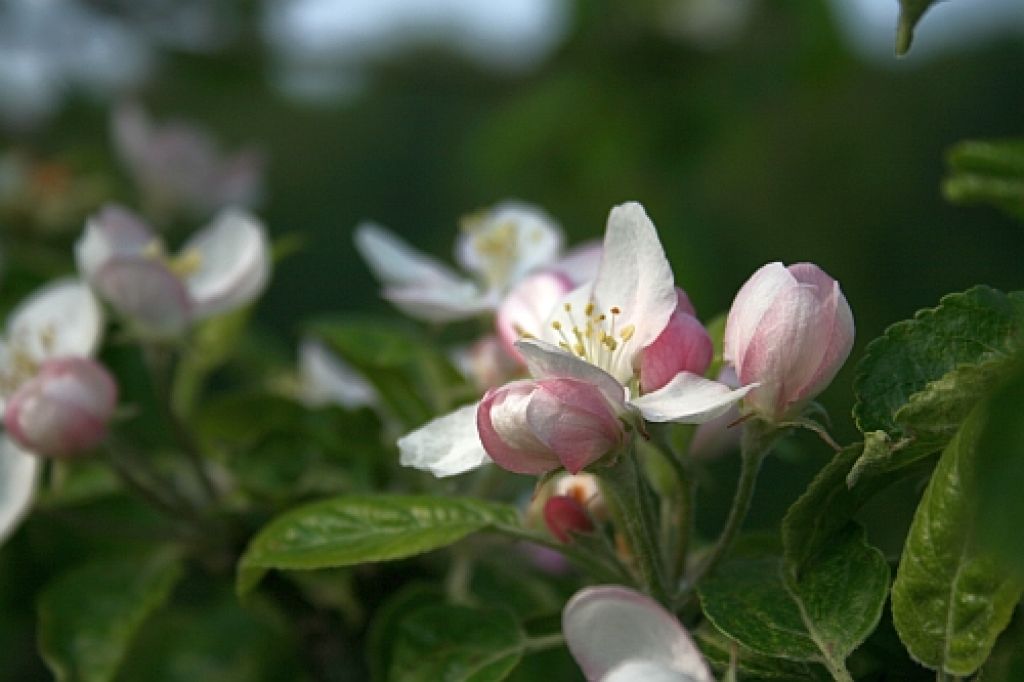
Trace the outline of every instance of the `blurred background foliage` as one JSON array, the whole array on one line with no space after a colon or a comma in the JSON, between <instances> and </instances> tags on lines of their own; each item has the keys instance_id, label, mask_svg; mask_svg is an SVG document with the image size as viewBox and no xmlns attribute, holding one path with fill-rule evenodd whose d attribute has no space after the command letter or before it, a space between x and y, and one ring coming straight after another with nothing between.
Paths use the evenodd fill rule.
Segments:
<instances>
[{"instance_id":1,"label":"blurred background foliage","mask_svg":"<svg viewBox=\"0 0 1024 682\"><path fill-rule=\"evenodd\" d=\"M564 3L546 19L561 26L539 53L521 63L490 64L451 48L447 37L413 41L401 49L374 51L357 69L329 60L314 64L320 75L335 76L335 92L302 98L281 85L282 57L270 39L275 3L211 3L224 35L192 42L156 37L136 6L111 0L88 4L90 11L137 28L156 43L158 58L143 77L113 90L140 99L156 116L194 119L210 126L229 148L253 141L269 156L268 194L260 213L276 237L298 232L303 248L281 262L256 317L267 336L286 358L306 319L328 312L388 312L376 284L352 247L352 229L362 220L381 222L423 249L448 259L460 216L508 197L536 203L560 220L573 242L599 236L610 206L631 199L642 201L658 227L677 276L705 321L725 310L748 275L766 261L814 261L840 281L854 311L859 335L851 360L824 397L839 442L853 439L851 371L864 346L889 324L937 303L941 295L983 282L1008 291L1024 286L1024 230L996 209L950 206L940 193L947 149L964 139L1018 137L1024 117L1024 21L997 20L999 30L974 32L970 41L942 43L943 13L959 3L999 18L1013 2L941 2L919 27L909 58L892 57L893 24L882 30L883 54L852 36L860 28L840 2L737 2L725 20L694 22L699 0L582 0ZM109 143L110 97L78 92L34 120L22 118L7 126L2 147L56 163L60 172L42 179L44 191L64 192L62 172L72 172L80 194L52 219L47 244L65 249L77 235L84 215L106 197L122 195L124 183ZM749 526L772 527L828 454L811 436L800 436L789 455L769 461ZM5 306L48 274L71 266L35 244L40 222L10 210L2 214ZM29 679L39 663L7 664L31 617L36 567L0 561L0 679ZM906 528L888 528L895 507L913 508L914 491L893 490L864 512L875 543L894 554ZM737 462L722 461L702 503L700 524L714 530L725 514ZM181 613L165 627L183 629L189 614ZM274 624L246 624L267 636ZM884 5L895 14L896 0L859 3ZM225 606L224 621L240 617Z\"/></svg>"}]
</instances>

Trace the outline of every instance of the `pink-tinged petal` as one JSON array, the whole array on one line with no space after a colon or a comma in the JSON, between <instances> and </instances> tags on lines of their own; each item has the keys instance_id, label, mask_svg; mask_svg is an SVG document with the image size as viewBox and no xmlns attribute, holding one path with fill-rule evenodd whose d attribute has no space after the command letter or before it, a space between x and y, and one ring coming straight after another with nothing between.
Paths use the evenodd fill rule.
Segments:
<instances>
[{"instance_id":1,"label":"pink-tinged petal","mask_svg":"<svg viewBox=\"0 0 1024 682\"><path fill-rule=\"evenodd\" d=\"M517 284L498 306L495 321L497 332L508 354L522 362L519 352L515 347L515 342L522 338L541 338L543 326L549 319L553 310L572 289L572 284L567 276L554 272L539 272L525 278Z\"/></svg>"},{"instance_id":2,"label":"pink-tinged petal","mask_svg":"<svg viewBox=\"0 0 1024 682\"><path fill-rule=\"evenodd\" d=\"M255 216L236 210L230 209L223 212L208 226L193 236L183 247L182 256L186 259L197 257L198 267L184 279L193 305L192 318L199 319L233 310L250 303L261 294L269 281L272 261L270 242L265 228Z\"/></svg>"},{"instance_id":3,"label":"pink-tinged petal","mask_svg":"<svg viewBox=\"0 0 1024 682\"><path fill-rule=\"evenodd\" d=\"M603 370L549 343L534 339L518 341L516 345L526 362L528 370L535 379L560 378L570 378L594 385L600 391L616 413L626 412L625 399L625 389L615 378Z\"/></svg>"},{"instance_id":4,"label":"pink-tinged petal","mask_svg":"<svg viewBox=\"0 0 1024 682\"><path fill-rule=\"evenodd\" d=\"M599 240L592 240L575 246L566 253L551 266L550 270L566 276L572 283L574 287L590 282L596 278L603 253L603 243Z\"/></svg>"},{"instance_id":5,"label":"pink-tinged petal","mask_svg":"<svg viewBox=\"0 0 1024 682\"><path fill-rule=\"evenodd\" d=\"M678 303L673 275L654 225L639 203L631 202L613 208L609 216L604 244L603 257L593 289L594 300L602 312L617 306L622 312L618 322L619 330L633 325L633 333L628 345L636 351L654 341L664 328ZM632 357L628 357L628 364L632 365Z\"/></svg>"},{"instance_id":6,"label":"pink-tinged petal","mask_svg":"<svg viewBox=\"0 0 1024 682\"><path fill-rule=\"evenodd\" d=\"M657 390L664 386L681 371L701 375L706 372L712 360L714 352L712 340L703 325L690 313L678 308L662 332L654 342L642 350L639 363L641 392L647 393Z\"/></svg>"},{"instance_id":7,"label":"pink-tinged petal","mask_svg":"<svg viewBox=\"0 0 1024 682\"><path fill-rule=\"evenodd\" d=\"M42 466L42 460L19 447L6 435L0 435L0 546L15 531L30 509L36 492L37 482Z\"/></svg>"},{"instance_id":8,"label":"pink-tinged petal","mask_svg":"<svg viewBox=\"0 0 1024 682\"><path fill-rule=\"evenodd\" d=\"M526 413L529 428L539 441L556 455L561 464L573 475L623 444L624 436L623 426L603 395L594 385L573 379L548 379L536 382L536 389L532 395Z\"/></svg>"},{"instance_id":9,"label":"pink-tinged petal","mask_svg":"<svg viewBox=\"0 0 1024 682\"><path fill-rule=\"evenodd\" d=\"M101 308L89 288L82 282L70 278L56 281L37 290L18 306L9 318L8 335L12 343L38 361L65 355L93 355L97 349L103 332L104 320Z\"/></svg>"},{"instance_id":10,"label":"pink-tinged petal","mask_svg":"<svg viewBox=\"0 0 1024 682\"><path fill-rule=\"evenodd\" d=\"M192 318L191 301L183 283L163 264L153 260L132 258L128 259L113 259L97 273L93 283L96 290L118 313L126 318L142 332L156 337L175 336L184 332Z\"/></svg>"},{"instance_id":11,"label":"pink-tinged petal","mask_svg":"<svg viewBox=\"0 0 1024 682\"><path fill-rule=\"evenodd\" d=\"M700 424L711 420L727 412L733 404L740 400L757 386L753 384L737 389L733 389L726 385L688 372L681 372L662 388L654 392L641 396L630 401L633 406L638 409L646 420L656 422L672 422L692 424Z\"/></svg>"},{"instance_id":12,"label":"pink-tinged petal","mask_svg":"<svg viewBox=\"0 0 1024 682\"><path fill-rule=\"evenodd\" d=\"M724 359L738 368L742 375L741 364L746 352L746 347L765 313L778 294L785 290L795 287L798 283L793 275L778 261L763 266L753 274L738 292L728 314L724 338Z\"/></svg>"},{"instance_id":13,"label":"pink-tinged petal","mask_svg":"<svg viewBox=\"0 0 1024 682\"><path fill-rule=\"evenodd\" d=\"M527 413L536 388L535 382L521 380L487 392L481 402L477 415L477 427L483 447L494 462L502 468L514 473L539 475L562 466L557 456L538 439L529 424Z\"/></svg>"},{"instance_id":14,"label":"pink-tinged petal","mask_svg":"<svg viewBox=\"0 0 1024 682\"><path fill-rule=\"evenodd\" d=\"M467 218L464 222L464 229L456 243L455 258L466 270L476 274L493 289L502 293L533 271L546 267L555 261L562 246L563 234L557 223L538 207L516 201L506 201L489 210Z\"/></svg>"},{"instance_id":15,"label":"pink-tinged petal","mask_svg":"<svg viewBox=\"0 0 1024 682\"><path fill-rule=\"evenodd\" d=\"M798 391L814 377L826 350L831 332L831 324L822 324L823 305L819 300L815 286L799 284L777 294L765 313L747 345L742 361L738 365L738 375L741 383L759 382L761 386L748 397L747 402L760 412L774 418L782 417L790 405L799 399Z\"/></svg>"},{"instance_id":16,"label":"pink-tinged petal","mask_svg":"<svg viewBox=\"0 0 1024 682\"><path fill-rule=\"evenodd\" d=\"M453 363L463 376L470 380L474 386L482 392L502 385L523 373L523 366L505 350L504 344L494 335L486 335L467 347L460 347L452 351L451 356Z\"/></svg>"},{"instance_id":17,"label":"pink-tinged petal","mask_svg":"<svg viewBox=\"0 0 1024 682\"><path fill-rule=\"evenodd\" d=\"M464 406L447 415L435 419L398 440L401 465L428 471L438 478L460 474L481 467L491 461L483 447L477 429L477 404Z\"/></svg>"},{"instance_id":18,"label":"pink-tinged petal","mask_svg":"<svg viewBox=\"0 0 1024 682\"><path fill-rule=\"evenodd\" d=\"M677 301L676 312L685 312L692 316L697 317L696 311L689 297L682 288L676 287Z\"/></svg>"},{"instance_id":19,"label":"pink-tinged petal","mask_svg":"<svg viewBox=\"0 0 1024 682\"><path fill-rule=\"evenodd\" d=\"M25 449L39 455L53 457L67 457L92 450L105 438L107 423L112 416L117 402L117 388L109 372L95 361L80 356L48 360L35 377L24 384L10 397L4 416L4 425L9 436Z\"/></svg>"},{"instance_id":20,"label":"pink-tinged petal","mask_svg":"<svg viewBox=\"0 0 1024 682\"><path fill-rule=\"evenodd\" d=\"M798 283L811 285L815 287L819 300L823 301L828 298L837 282L814 263L802 262L787 266L787 269Z\"/></svg>"},{"instance_id":21,"label":"pink-tinged petal","mask_svg":"<svg viewBox=\"0 0 1024 682\"><path fill-rule=\"evenodd\" d=\"M617 668L628 663L636 669L637 662L647 662L640 669L667 669L698 682L713 682L713 677L699 650L679 621L654 600L631 589L615 586L597 586L583 589L571 598L563 610L562 627L568 648L579 665L588 681L599 682ZM616 680L627 680L620 671Z\"/></svg>"},{"instance_id":22,"label":"pink-tinged petal","mask_svg":"<svg viewBox=\"0 0 1024 682\"><path fill-rule=\"evenodd\" d=\"M822 307L830 313L831 321L827 345L818 367L809 380L796 392L796 401L812 399L829 385L850 354L854 342L855 327L851 309L837 282L833 282L829 295ZM827 324L823 319L822 324Z\"/></svg>"},{"instance_id":23,"label":"pink-tinged petal","mask_svg":"<svg viewBox=\"0 0 1024 682\"><path fill-rule=\"evenodd\" d=\"M91 280L100 269L112 258L133 256L142 257L147 250L159 245L150 229L138 215L118 205L107 205L99 213L89 218L83 236L75 243L75 255L79 271L86 280Z\"/></svg>"},{"instance_id":24,"label":"pink-tinged petal","mask_svg":"<svg viewBox=\"0 0 1024 682\"><path fill-rule=\"evenodd\" d=\"M544 506L543 513L546 526L554 537L563 543L573 542L573 533L585 534L594 531L594 525L584 508L578 501L571 497L557 495L548 499Z\"/></svg>"}]
</instances>

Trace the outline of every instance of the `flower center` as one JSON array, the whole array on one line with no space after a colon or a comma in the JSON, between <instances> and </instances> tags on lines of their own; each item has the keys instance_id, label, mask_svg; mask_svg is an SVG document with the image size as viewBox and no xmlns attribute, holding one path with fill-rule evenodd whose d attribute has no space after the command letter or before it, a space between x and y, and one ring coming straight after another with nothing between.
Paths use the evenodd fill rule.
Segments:
<instances>
[{"instance_id":1,"label":"flower center","mask_svg":"<svg viewBox=\"0 0 1024 682\"><path fill-rule=\"evenodd\" d=\"M619 367L626 355L626 344L635 334L635 327L631 324L620 327L619 318L623 311L617 306L612 306L605 312L598 310L592 300L580 311L575 311L571 302L563 304L564 318L554 320L550 323L558 338L558 345L565 350L617 376Z\"/></svg>"},{"instance_id":2,"label":"flower center","mask_svg":"<svg viewBox=\"0 0 1024 682\"><path fill-rule=\"evenodd\" d=\"M22 330L14 335L3 349L4 355L0 363L0 397L6 399L13 395L23 384L32 378L38 373L40 365L35 354L30 351L33 341L28 330ZM55 327L51 324L38 331L37 342L42 351L43 358L54 355L56 336Z\"/></svg>"},{"instance_id":3,"label":"flower center","mask_svg":"<svg viewBox=\"0 0 1024 682\"><path fill-rule=\"evenodd\" d=\"M158 262L166 266L169 271L179 278L185 278L195 273L201 268L203 260L202 255L198 249L192 248L186 250L173 257L167 255L162 243L159 239L153 239L142 252L144 257Z\"/></svg>"},{"instance_id":4,"label":"flower center","mask_svg":"<svg viewBox=\"0 0 1024 682\"><path fill-rule=\"evenodd\" d=\"M516 221L510 220L499 222L490 221L484 218L468 218L463 223L463 229L472 235L472 246L482 261L484 278L491 288L505 289L511 284L509 280L515 265L520 258L520 240L524 238L534 242L542 241L544 233L538 228L531 229L528 234L523 235Z\"/></svg>"}]
</instances>

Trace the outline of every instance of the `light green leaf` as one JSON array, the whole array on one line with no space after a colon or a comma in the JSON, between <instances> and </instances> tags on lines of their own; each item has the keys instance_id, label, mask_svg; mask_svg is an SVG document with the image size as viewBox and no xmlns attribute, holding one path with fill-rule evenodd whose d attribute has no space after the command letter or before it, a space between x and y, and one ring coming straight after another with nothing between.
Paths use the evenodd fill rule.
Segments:
<instances>
[{"instance_id":1,"label":"light green leaf","mask_svg":"<svg viewBox=\"0 0 1024 682\"><path fill-rule=\"evenodd\" d=\"M267 569L301 570L345 566L404 558L449 545L472 533L490 527L519 526L518 513L514 507L466 498L445 498L422 496L381 496L340 497L299 507L279 516L253 537L239 564L238 591L243 594L254 588Z\"/></svg>"},{"instance_id":2,"label":"light green leaf","mask_svg":"<svg viewBox=\"0 0 1024 682\"><path fill-rule=\"evenodd\" d=\"M413 612L401 622L397 635L388 679L398 682L497 682L505 678L518 664L524 652L525 636L509 612L495 609L474 609L466 607L441 605L424 607Z\"/></svg>"},{"instance_id":3,"label":"light green leaf","mask_svg":"<svg viewBox=\"0 0 1024 682\"><path fill-rule=\"evenodd\" d=\"M858 471L869 469L874 472L896 469L942 449L973 406L991 390L1010 365L1014 353L1020 346L1021 331L1024 326L1024 293L1005 294L987 287L976 287L966 292L945 296L937 308L919 311L912 319L896 323L869 345L857 369L854 416L861 431L866 434L881 431L888 437L891 451L890 461L886 464L884 453L878 450L879 440L869 441L872 460L861 466Z\"/></svg>"},{"instance_id":4,"label":"light green leaf","mask_svg":"<svg viewBox=\"0 0 1024 682\"><path fill-rule=\"evenodd\" d=\"M143 557L128 557L92 561L59 577L46 588L39 599L39 645L42 656L59 682L101 682L113 679L136 632L148 616L165 602L182 574L182 562L175 551L162 549Z\"/></svg>"},{"instance_id":5,"label":"light green leaf","mask_svg":"<svg viewBox=\"0 0 1024 682\"><path fill-rule=\"evenodd\" d=\"M851 522L832 537L832 541L803 566L798 574L785 570L780 556L764 551L741 551L724 562L700 587L701 601L708 619L726 635L761 655L822 663L834 673L845 672L844 661L867 637L878 623L888 590L889 569L881 553L865 542L863 530Z\"/></svg>"},{"instance_id":6,"label":"light green leaf","mask_svg":"<svg viewBox=\"0 0 1024 682\"><path fill-rule=\"evenodd\" d=\"M974 486L977 462L977 444L984 413L977 410L966 422L941 457L916 513L906 542L893 588L892 604L894 623L901 639L915 659L926 666L960 676L972 674L986 659L998 635L1006 626L1021 595L1021 586L991 555L978 549L971 530L973 509L968 493Z\"/></svg>"},{"instance_id":7,"label":"light green leaf","mask_svg":"<svg viewBox=\"0 0 1024 682\"><path fill-rule=\"evenodd\" d=\"M1020 219L1024 219L1024 139L964 141L952 147L946 155L950 173L943 183L943 195L953 203L967 205L983 203L993 205Z\"/></svg>"},{"instance_id":8,"label":"light green leaf","mask_svg":"<svg viewBox=\"0 0 1024 682\"><path fill-rule=\"evenodd\" d=\"M915 28L924 14L937 0L899 0L900 10L897 27L896 48L896 54L901 57L908 52L912 42Z\"/></svg>"}]
</instances>

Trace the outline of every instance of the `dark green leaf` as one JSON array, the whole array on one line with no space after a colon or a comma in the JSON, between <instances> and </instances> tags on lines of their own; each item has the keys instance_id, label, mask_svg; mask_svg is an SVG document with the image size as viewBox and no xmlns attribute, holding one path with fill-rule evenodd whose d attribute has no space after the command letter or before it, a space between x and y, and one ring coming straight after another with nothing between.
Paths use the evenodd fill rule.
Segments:
<instances>
[{"instance_id":1,"label":"dark green leaf","mask_svg":"<svg viewBox=\"0 0 1024 682\"><path fill-rule=\"evenodd\" d=\"M901 57L907 53L911 45L915 28L924 14L937 0L899 0L900 10L897 27L896 48L896 54Z\"/></svg>"},{"instance_id":2,"label":"dark green leaf","mask_svg":"<svg viewBox=\"0 0 1024 682\"><path fill-rule=\"evenodd\" d=\"M442 498L422 496L381 496L341 497L306 505L285 513L263 528L251 541L239 564L238 590L244 594L257 584L267 569L300 570L353 565L362 563L400 559L449 545L472 533L489 527L518 526L518 513L513 507L466 498Z\"/></svg>"},{"instance_id":3,"label":"dark green leaf","mask_svg":"<svg viewBox=\"0 0 1024 682\"><path fill-rule=\"evenodd\" d=\"M889 569L880 552L865 542L863 530L852 522L832 537L831 542L805 564L798 575L785 570L780 556L763 550L737 552L701 584L700 595L705 612L711 622L726 635L762 655L802 661L818 661L834 671L843 669L845 659L874 629L880 617L888 589Z\"/></svg>"},{"instance_id":4,"label":"dark green leaf","mask_svg":"<svg viewBox=\"0 0 1024 682\"><path fill-rule=\"evenodd\" d=\"M1024 518L1024 495L1020 494L1024 486L1024 420L1020 419L1024 411L1024 369L1018 368L1000 390L993 395L987 405L987 416L978 447L976 486L970 493L977 506L974 526L980 543L1000 556L1020 577L1024 577L1024 535L1021 531L1021 523Z\"/></svg>"},{"instance_id":5,"label":"dark green leaf","mask_svg":"<svg viewBox=\"0 0 1024 682\"><path fill-rule=\"evenodd\" d=\"M739 644L708 623L704 623L693 633L705 657L719 674L727 669L735 651L738 672L742 674L741 679L755 678L765 680L782 680L788 682L825 682L832 679L825 669L817 664L770 657L755 652Z\"/></svg>"},{"instance_id":6,"label":"dark green leaf","mask_svg":"<svg viewBox=\"0 0 1024 682\"><path fill-rule=\"evenodd\" d=\"M1018 682L1024 679L1024 615L1018 611L1011 625L1000 635L992 652L978 676L979 682Z\"/></svg>"},{"instance_id":7,"label":"dark green leaf","mask_svg":"<svg viewBox=\"0 0 1024 682\"><path fill-rule=\"evenodd\" d=\"M72 570L57 579L46 588L39 599L39 644L42 655L58 680L69 682L99 682L113 679L135 633L148 616L166 601L182 573L181 560L173 550L158 550L145 557L129 557L94 561Z\"/></svg>"},{"instance_id":8,"label":"dark green leaf","mask_svg":"<svg viewBox=\"0 0 1024 682\"><path fill-rule=\"evenodd\" d=\"M156 614L144 625L132 647L117 679L121 682L197 682L202 681L231 682L276 682L280 680L299 682L305 679L289 624L263 604L242 607L232 593L218 590L213 598L185 606L177 605Z\"/></svg>"},{"instance_id":9,"label":"dark green leaf","mask_svg":"<svg viewBox=\"0 0 1024 682\"><path fill-rule=\"evenodd\" d=\"M919 311L912 319L894 324L869 345L857 369L855 417L861 431L866 434L880 431L887 435L892 453L888 464L883 453L876 448L885 438L875 433L869 450L872 460L860 468L874 471L895 469L942 449L973 406L992 389L1020 346L1021 330L1024 325L1024 293L1005 294L987 287L976 287L966 292L945 296L937 308Z\"/></svg>"},{"instance_id":10,"label":"dark green leaf","mask_svg":"<svg viewBox=\"0 0 1024 682\"><path fill-rule=\"evenodd\" d=\"M251 315L252 306L245 306L234 311L208 319L198 326L191 335L188 347L176 369L172 391L172 401L178 413L185 415L190 414L209 374L224 363L230 358L245 330Z\"/></svg>"},{"instance_id":11,"label":"dark green leaf","mask_svg":"<svg viewBox=\"0 0 1024 682\"><path fill-rule=\"evenodd\" d=\"M893 588L892 603L894 622L901 639L915 659L927 666L960 676L972 674L986 659L998 635L1007 625L1021 593L1020 585L992 555L979 550L971 531L973 509L969 494L975 484L978 437L985 413L977 410L966 422L941 457L916 513L906 542Z\"/></svg>"},{"instance_id":12,"label":"dark green leaf","mask_svg":"<svg viewBox=\"0 0 1024 682\"><path fill-rule=\"evenodd\" d=\"M951 148L947 156L950 174L943 183L943 193L948 200L954 203L967 205L983 203L993 205L1019 218L1024 219L1024 140L1001 140L964 141Z\"/></svg>"},{"instance_id":13,"label":"dark green leaf","mask_svg":"<svg viewBox=\"0 0 1024 682\"><path fill-rule=\"evenodd\" d=\"M438 605L418 609L402 620L397 634L389 678L397 682L497 682L505 678L518 663L524 653L525 639L520 627L508 612L495 609L486 610L455 606Z\"/></svg>"},{"instance_id":14,"label":"dark green leaf","mask_svg":"<svg viewBox=\"0 0 1024 682\"><path fill-rule=\"evenodd\" d=\"M402 620L410 614L423 607L443 604L445 596L440 587L422 583L410 583L392 595L375 611L368 635L366 648L371 677L376 682L384 682L390 669L394 646Z\"/></svg>"}]
</instances>

